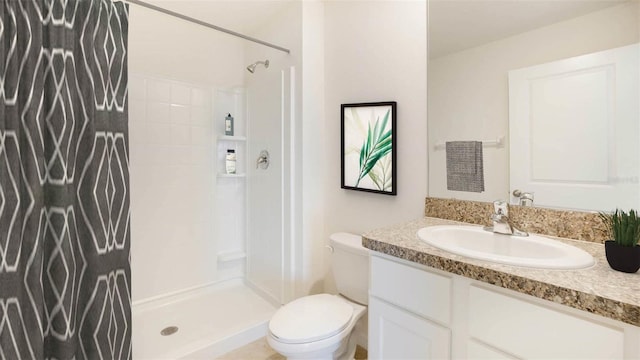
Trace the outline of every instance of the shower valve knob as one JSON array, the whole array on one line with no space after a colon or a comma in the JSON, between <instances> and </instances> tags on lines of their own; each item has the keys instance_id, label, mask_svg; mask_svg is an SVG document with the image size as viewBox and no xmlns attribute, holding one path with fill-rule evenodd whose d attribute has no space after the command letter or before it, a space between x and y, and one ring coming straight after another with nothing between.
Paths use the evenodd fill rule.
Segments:
<instances>
[{"instance_id":1,"label":"shower valve knob","mask_svg":"<svg viewBox=\"0 0 640 360\"><path fill-rule=\"evenodd\" d=\"M256 169L260 168L265 169L267 169L270 163L269 156L269 154L267 150L262 150L259 155L256 161Z\"/></svg>"}]
</instances>

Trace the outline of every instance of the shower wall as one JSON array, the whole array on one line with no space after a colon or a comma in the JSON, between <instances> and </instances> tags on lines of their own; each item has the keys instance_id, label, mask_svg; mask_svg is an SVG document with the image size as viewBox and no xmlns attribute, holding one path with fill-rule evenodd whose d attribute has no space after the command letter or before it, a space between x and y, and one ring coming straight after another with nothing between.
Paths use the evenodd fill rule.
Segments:
<instances>
[{"instance_id":1,"label":"shower wall","mask_svg":"<svg viewBox=\"0 0 640 360\"><path fill-rule=\"evenodd\" d=\"M137 302L212 283L220 280L216 261L221 241L217 241L214 217L216 180L215 135L218 130L213 106L215 89L236 87L244 83L245 46L241 40L131 4L129 33L130 117L132 240L132 298Z\"/></svg>"},{"instance_id":2,"label":"shower wall","mask_svg":"<svg viewBox=\"0 0 640 360\"><path fill-rule=\"evenodd\" d=\"M131 98L132 255L133 299L137 303L232 278L243 277L275 302L285 302L292 298L294 252L299 236L294 236L299 219L292 219L301 196L292 196L301 190L295 179L295 167L301 161L294 156L300 114L301 78L294 75L301 67L301 2L275 2L268 17L261 17L246 34L293 49L287 54L134 5L130 5L129 66L133 80L130 88ZM207 4L200 1L148 1L157 5L192 16L203 18L235 6L232 11L239 11L243 2L214 2ZM239 172L246 172L246 177L225 177L223 156L227 148L237 149ZM247 135L247 140L217 138L223 133L223 118L231 112L236 121L236 135ZM261 148L268 148L272 154L272 164L268 171L255 172L255 161ZM244 70L248 64L265 59L272 61L269 69L258 67L254 75Z\"/></svg>"},{"instance_id":3,"label":"shower wall","mask_svg":"<svg viewBox=\"0 0 640 360\"><path fill-rule=\"evenodd\" d=\"M301 38L302 20L302 2L292 1L271 17L268 22L257 28L251 35L290 48L292 53L287 54L264 47L251 44L246 47L247 63L267 59L271 60L269 68L257 67L255 73L246 77L248 116L250 120L248 131L248 220L249 224L247 242L248 255L247 264L247 280L275 302L285 303L293 299L296 282L294 264L303 260L296 258L296 249L302 246L303 239L299 236L300 210L297 200L301 200L301 185L296 181L301 160L295 146L300 145L301 103L301 77L296 75L302 66L302 42ZM268 169L256 169L255 162L262 149L268 150L271 156L271 163Z\"/></svg>"},{"instance_id":4,"label":"shower wall","mask_svg":"<svg viewBox=\"0 0 640 360\"><path fill-rule=\"evenodd\" d=\"M214 129L218 139L215 151L217 158L215 163L216 169L215 206L214 223L215 229L214 236L217 246L218 279L227 279L245 276L247 248L246 244L247 224L246 207L247 192L246 179L247 149L246 138L247 132L246 119L247 105L245 88L236 88L234 89L214 89L214 105L213 109ZM229 148L235 150L237 176L224 174L226 170L225 161L226 153ZM234 134L236 138L229 139L218 137L225 134L223 120L229 113L234 117Z\"/></svg>"},{"instance_id":5,"label":"shower wall","mask_svg":"<svg viewBox=\"0 0 640 360\"><path fill-rule=\"evenodd\" d=\"M130 146L132 206L132 257L134 290L133 299L137 300L210 282L216 277L216 263L210 259L216 254L216 244L212 239L213 160L212 129L210 118L211 99L210 92L206 87L199 87L186 83L139 75L132 72L130 79Z\"/></svg>"},{"instance_id":6,"label":"shower wall","mask_svg":"<svg viewBox=\"0 0 640 360\"><path fill-rule=\"evenodd\" d=\"M286 172L288 168L284 162L284 147L283 136L284 122L288 119L283 111L285 96L283 72L277 69L260 69L254 74L255 78L248 90L249 115L252 120L249 133L249 155L252 161L263 149L270 153L270 166L265 169L255 166L249 168L248 187L249 205L248 209L249 235L247 279L279 303L283 302L284 264L284 252L286 244L285 213L287 207L284 200Z\"/></svg>"}]
</instances>

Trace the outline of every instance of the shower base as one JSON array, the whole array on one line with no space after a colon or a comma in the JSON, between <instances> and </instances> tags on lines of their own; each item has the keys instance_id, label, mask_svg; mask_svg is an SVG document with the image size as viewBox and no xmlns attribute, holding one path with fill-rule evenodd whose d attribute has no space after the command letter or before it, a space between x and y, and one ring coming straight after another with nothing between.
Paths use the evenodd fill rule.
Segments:
<instances>
[{"instance_id":1,"label":"shower base","mask_svg":"<svg viewBox=\"0 0 640 360\"><path fill-rule=\"evenodd\" d=\"M240 279L235 279L170 296L134 304L132 312L133 332L133 359L211 359L265 336L268 322L278 308L262 298ZM161 335L162 331L171 335Z\"/></svg>"}]
</instances>

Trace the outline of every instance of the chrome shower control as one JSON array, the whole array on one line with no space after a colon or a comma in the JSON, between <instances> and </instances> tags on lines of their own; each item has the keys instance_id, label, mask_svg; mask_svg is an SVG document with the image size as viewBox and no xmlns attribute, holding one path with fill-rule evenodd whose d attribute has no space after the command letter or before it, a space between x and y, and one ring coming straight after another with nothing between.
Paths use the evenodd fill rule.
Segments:
<instances>
[{"instance_id":1,"label":"chrome shower control","mask_svg":"<svg viewBox=\"0 0 640 360\"><path fill-rule=\"evenodd\" d=\"M256 161L256 169L260 168L264 170L268 168L270 163L270 156L268 151L266 150L262 150L259 155Z\"/></svg>"}]
</instances>

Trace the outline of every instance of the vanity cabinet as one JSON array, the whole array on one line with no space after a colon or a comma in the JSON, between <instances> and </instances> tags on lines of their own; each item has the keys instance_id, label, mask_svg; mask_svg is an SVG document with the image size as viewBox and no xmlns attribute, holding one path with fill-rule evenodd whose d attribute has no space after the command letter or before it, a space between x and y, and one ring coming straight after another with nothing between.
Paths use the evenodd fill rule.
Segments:
<instances>
[{"instance_id":1,"label":"vanity cabinet","mask_svg":"<svg viewBox=\"0 0 640 360\"><path fill-rule=\"evenodd\" d=\"M520 358L597 359L623 359L624 329L608 326L602 323L571 314L513 296L502 294L492 289L472 283L469 288L467 325L469 338Z\"/></svg>"},{"instance_id":2,"label":"vanity cabinet","mask_svg":"<svg viewBox=\"0 0 640 360\"><path fill-rule=\"evenodd\" d=\"M541 299L438 270L379 253L372 253L369 306L369 359L519 359L523 358L588 359L640 359L640 328Z\"/></svg>"},{"instance_id":3,"label":"vanity cabinet","mask_svg":"<svg viewBox=\"0 0 640 360\"><path fill-rule=\"evenodd\" d=\"M401 264L371 256L371 274L369 308L369 340L368 353L370 359L450 359L451 339L451 332L449 328L451 304L449 296L451 288L451 277L438 275L407 265Z\"/></svg>"},{"instance_id":4,"label":"vanity cabinet","mask_svg":"<svg viewBox=\"0 0 640 360\"><path fill-rule=\"evenodd\" d=\"M369 304L369 344L368 355L370 359L445 359L450 358L450 330L424 318L371 296Z\"/></svg>"}]
</instances>

